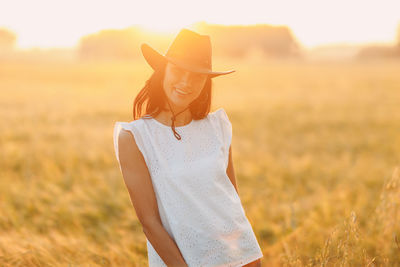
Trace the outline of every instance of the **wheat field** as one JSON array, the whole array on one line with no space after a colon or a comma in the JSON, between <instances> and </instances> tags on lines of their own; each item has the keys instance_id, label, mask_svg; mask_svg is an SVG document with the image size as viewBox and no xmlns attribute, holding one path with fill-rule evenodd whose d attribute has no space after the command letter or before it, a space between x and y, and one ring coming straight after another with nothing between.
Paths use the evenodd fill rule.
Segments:
<instances>
[{"instance_id":1,"label":"wheat field","mask_svg":"<svg viewBox=\"0 0 400 267\"><path fill-rule=\"evenodd\" d=\"M214 79L212 111L223 106L233 125L233 157L240 198L264 253L263 266L400 266L400 62L326 62L219 60L213 66L216 70L237 69L236 73ZM145 237L130 201L114 153L112 133L115 121L131 121L133 99L151 73L150 67L142 61L129 63L76 63L0 62L0 266L147 266Z\"/></svg>"}]
</instances>

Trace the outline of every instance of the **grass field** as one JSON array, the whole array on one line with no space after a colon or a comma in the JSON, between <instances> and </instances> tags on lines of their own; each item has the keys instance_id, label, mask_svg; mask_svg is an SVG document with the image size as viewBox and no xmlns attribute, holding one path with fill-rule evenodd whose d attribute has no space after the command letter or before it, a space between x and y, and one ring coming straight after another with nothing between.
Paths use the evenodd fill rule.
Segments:
<instances>
[{"instance_id":1,"label":"grass field","mask_svg":"<svg viewBox=\"0 0 400 267\"><path fill-rule=\"evenodd\" d=\"M214 69L237 69L236 73L214 79L213 110L224 106L233 125L232 149L237 182L242 203L264 253L263 266L400 266L400 62L353 63L349 62L324 63L223 61L214 63ZM146 266L147 260L145 237L129 199L114 153L112 132L115 121L132 121L132 100L151 73L151 69L142 61L131 64L114 64L32 63L0 62L0 266Z\"/></svg>"}]
</instances>

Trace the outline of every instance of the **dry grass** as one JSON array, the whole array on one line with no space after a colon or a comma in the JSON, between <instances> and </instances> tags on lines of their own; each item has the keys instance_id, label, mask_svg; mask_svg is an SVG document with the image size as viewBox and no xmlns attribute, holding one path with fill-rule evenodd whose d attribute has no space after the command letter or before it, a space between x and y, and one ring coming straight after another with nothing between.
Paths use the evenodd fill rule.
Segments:
<instances>
[{"instance_id":1,"label":"dry grass","mask_svg":"<svg viewBox=\"0 0 400 267\"><path fill-rule=\"evenodd\" d=\"M343 63L252 62L228 61L215 62L215 69L228 69L231 65L238 71L229 77L215 79L213 110L223 105L233 124L233 155L239 190L246 213L253 226L264 253L263 266L400 266L400 180L399 176L400 158L400 90L400 62ZM133 98L151 72L143 62L128 64L22 64L14 62L0 63L0 217L0 266L145 266L147 262L145 239L131 204L115 159L112 141L112 129L115 121L130 121Z\"/></svg>"}]
</instances>

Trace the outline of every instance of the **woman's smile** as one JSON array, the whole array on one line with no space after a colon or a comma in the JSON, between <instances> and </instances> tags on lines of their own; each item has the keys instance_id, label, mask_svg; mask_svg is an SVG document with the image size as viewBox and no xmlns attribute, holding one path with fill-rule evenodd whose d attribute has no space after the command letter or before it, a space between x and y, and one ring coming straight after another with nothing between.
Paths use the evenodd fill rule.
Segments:
<instances>
[{"instance_id":1,"label":"woman's smile","mask_svg":"<svg viewBox=\"0 0 400 267\"><path fill-rule=\"evenodd\" d=\"M190 92L176 88L175 86L174 88L176 93L180 96L186 96L191 94Z\"/></svg>"}]
</instances>

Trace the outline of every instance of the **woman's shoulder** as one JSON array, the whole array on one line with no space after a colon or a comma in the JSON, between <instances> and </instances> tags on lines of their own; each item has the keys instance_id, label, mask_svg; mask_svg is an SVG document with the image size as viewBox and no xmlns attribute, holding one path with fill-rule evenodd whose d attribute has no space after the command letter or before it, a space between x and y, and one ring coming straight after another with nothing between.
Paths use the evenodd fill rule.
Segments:
<instances>
[{"instance_id":1,"label":"woman's shoulder","mask_svg":"<svg viewBox=\"0 0 400 267\"><path fill-rule=\"evenodd\" d=\"M226 112L224 108L222 107L219 108L214 111L209 113L208 116L213 117L218 117L216 118L223 116L225 114L226 116Z\"/></svg>"},{"instance_id":2,"label":"woman's shoulder","mask_svg":"<svg viewBox=\"0 0 400 267\"><path fill-rule=\"evenodd\" d=\"M116 121L114 125L114 130L113 137L115 150L118 151L119 145L126 146L132 146L136 147L137 146L140 151L144 154L143 141L142 135L140 129L140 125L144 123L141 119L137 119L129 122L123 121ZM118 159L118 154L117 157Z\"/></svg>"},{"instance_id":3,"label":"woman's shoulder","mask_svg":"<svg viewBox=\"0 0 400 267\"><path fill-rule=\"evenodd\" d=\"M222 122L229 121L229 117L226 112L224 108L222 106L214 111L209 113L208 116L213 119L219 121L224 121Z\"/></svg>"},{"instance_id":4,"label":"woman's shoulder","mask_svg":"<svg viewBox=\"0 0 400 267\"><path fill-rule=\"evenodd\" d=\"M142 119L136 119L138 120L126 121L116 121L114 125L114 139L115 141L123 139L124 140L129 140L131 139L131 135L133 136L135 140L137 139L140 131L141 126L143 123Z\"/></svg>"},{"instance_id":5,"label":"woman's shoulder","mask_svg":"<svg viewBox=\"0 0 400 267\"><path fill-rule=\"evenodd\" d=\"M130 121L116 121L115 123L115 127L119 126L121 129L126 130L132 130L132 128L137 127L141 127L139 126L143 124L143 119L141 118L138 119Z\"/></svg>"}]
</instances>

